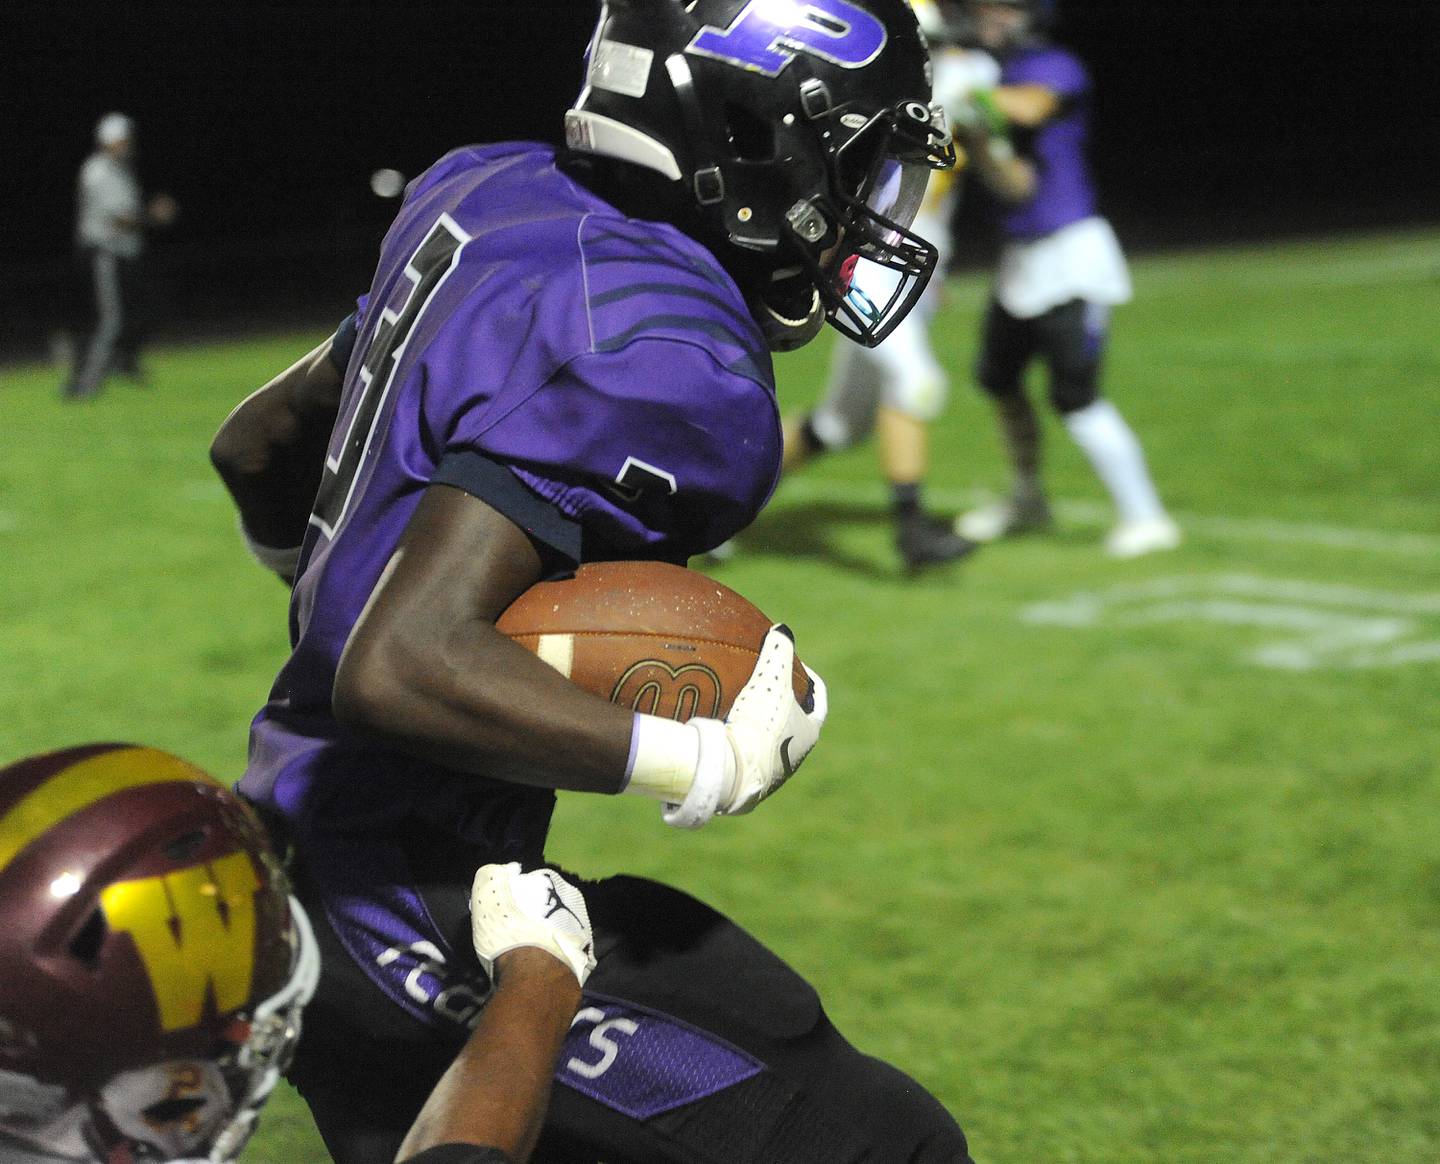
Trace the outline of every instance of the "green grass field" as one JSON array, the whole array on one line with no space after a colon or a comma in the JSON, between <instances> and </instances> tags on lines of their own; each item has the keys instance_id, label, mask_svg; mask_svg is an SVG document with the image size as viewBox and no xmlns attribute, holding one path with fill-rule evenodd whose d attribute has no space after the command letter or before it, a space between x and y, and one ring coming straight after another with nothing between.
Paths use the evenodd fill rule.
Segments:
<instances>
[{"instance_id":1,"label":"green grass field","mask_svg":"<svg viewBox=\"0 0 1440 1164\"><path fill-rule=\"evenodd\" d=\"M1099 552L1106 514L1099 484L1049 416L1051 489L1061 502L1058 534L991 547L958 568L908 581L894 564L872 448L836 455L787 484L719 576L796 629L802 654L831 684L832 723L804 774L757 814L685 836L664 828L648 802L562 797L550 855L591 876L624 869L681 885L740 919L816 983L838 1025L859 1045L912 1071L960 1116L981 1162L1433 1162L1440 1158L1440 233L1141 259L1136 302L1117 313L1107 385L1145 443L1155 476L1188 537L1181 551L1121 564ZM152 391L117 385L93 404L61 405L50 369L0 372L0 761L70 743L120 737L171 749L230 777L244 765L246 725L286 652L284 590L244 558L227 501L206 464L207 439L234 402L311 345L312 336L156 351ZM935 335L955 381L952 405L936 431L932 502L950 511L1006 482L987 407L967 385L982 283L955 282ZM299 1164L326 1159L301 1104L282 1092L245 1161ZM823 379L828 343L780 362L784 407L806 404Z\"/></svg>"}]
</instances>

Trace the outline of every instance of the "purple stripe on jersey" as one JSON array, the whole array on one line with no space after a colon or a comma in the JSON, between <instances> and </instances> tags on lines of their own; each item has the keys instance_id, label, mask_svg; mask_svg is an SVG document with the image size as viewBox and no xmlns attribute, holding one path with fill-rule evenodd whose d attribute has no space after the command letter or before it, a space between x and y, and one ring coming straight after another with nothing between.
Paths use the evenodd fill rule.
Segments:
<instances>
[{"instance_id":1,"label":"purple stripe on jersey","mask_svg":"<svg viewBox=\"0 0 1440 1164\"><path fill-rule=\"evenodd\" d=\"M562 1049L556 1073L557 1081L625 1115L641 1121L701 1099L756 1076L765 1068L761 1062L717 1037L669 1016L632 1003L587 993Z\"/></svg>"},{"instance_id":2,"label":"purple stripe on jersey","mask_svg":"<svg viewBox=\"0 0 1440 1164\"><path fill-rule=\"evenodd\" d=\"M588 302L596 352L616 352L636 337L665 338L703 345L720 366L768 386L773 384L773 370L765 343L733 280L717 265L701 257L691 241L669 231L657 232L654 224L624 219L587 217L580 237L588 276Z\"/></svg>"},{"instance_id":3,"label":"purple stripe on jersey","mask_svg":"<svg viewBox=\"0 0 1440 1164\"><path fill-rule=\"evenodd\" d=\"M306 850L307 867L321 889L327 920L352 958L390 1000L422 1023L443 1028L471 1022L490 993L484 975L468 974L456 964L455 954L440 932L419 893L409 885L410 872L397 847L378 843L372 838L356 840L326 836L310 838Z\"/></svg>"}]
</instances>

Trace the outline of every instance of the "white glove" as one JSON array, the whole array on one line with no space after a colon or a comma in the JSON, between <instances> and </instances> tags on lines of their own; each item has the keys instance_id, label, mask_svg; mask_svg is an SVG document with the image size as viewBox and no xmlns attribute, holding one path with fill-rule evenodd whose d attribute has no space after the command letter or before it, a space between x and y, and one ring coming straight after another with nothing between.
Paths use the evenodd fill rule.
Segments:
<instances>
[{"instance_id":1,"label":"white glove","mask_svg":"<svg viewBox=\"0 0 1440 1164\"><path fill-rule=\"evenodd\" d=\"M776 625L765 635L753 673L734 701L725 721L697 718L687 721L699 734L699 757L694 779L682 802L666 804L661 811L664 822L675 827L697 829L717 814L735 815L749 812L791 777L816 743L828 711L827 687L817 674L806 667L813 689L812 711L807 712L794 697L791 679L795 655L794 642L787 627Z\"/></svg>"},{"instance_id":2,"label":"white glove","mask_svg":"<svg viewBox=\"0 0 1440 1164\"><path fill-rule=\"evenodd\" d=\"M534 947L547 951L571 968L582 987L595 965L593 933L582 893L557 873L547 867L523 874L519 863L483 865L475 874L471 897L472 937L475 951L486 973L493 978L494 963L503 953L522 947Z\"/></svg>"}]
</instances>

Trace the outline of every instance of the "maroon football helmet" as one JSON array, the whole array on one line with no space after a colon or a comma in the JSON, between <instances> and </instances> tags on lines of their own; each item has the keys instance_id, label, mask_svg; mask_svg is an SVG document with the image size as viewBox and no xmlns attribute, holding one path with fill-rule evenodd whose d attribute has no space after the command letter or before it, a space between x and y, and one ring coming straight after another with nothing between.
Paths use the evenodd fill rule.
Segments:
<instances>
[{"instance_id":1,"label":"maroon football helmet","mask_svg":"<svg viewBox=\"0 0 1440 1164\"><path fill-rule=\"evenodd\" d=\"M97 744L26 759L0 771L0 1159L68 1159L116 1164L162 1161L231 1161L237 1156L298 1040L301 1010L314 991L319 957L310 927L253 812L229 790L190 764L161 751L131 745Z\"/></svg>"}]
</instances>

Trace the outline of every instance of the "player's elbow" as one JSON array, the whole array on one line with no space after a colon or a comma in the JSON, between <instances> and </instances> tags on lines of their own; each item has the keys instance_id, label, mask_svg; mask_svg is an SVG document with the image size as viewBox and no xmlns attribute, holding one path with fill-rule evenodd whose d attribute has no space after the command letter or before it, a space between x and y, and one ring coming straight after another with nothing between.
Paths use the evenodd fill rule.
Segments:
<instances>
[{"instance_id":1,"label":"player's elbow","mask_svg":"<svg viewBox=\"0 0 1440 1164\"><path fill-rule=\"evenodd\" d=\"M428 633L375 618L372 613L361 618L342 652L332 689L332 713L343 727L405 747L433 747L451 744L451 703L443 683L443 670L434 664L441 647Z\"/></svg>"},{"instance_id":2,"label":"player's elbow","mask_svg":"<svg viewBox=\"0 0 1440 1164\"><path fill-rule=\"evenodd\" d=\"M405 706L413 700L413 693L394 649L381 634L366 633L363 619L343 651L332 688L332 713L342 726L359 732L388 736L399 734Z\"/></svg>"},{"instance_id":3,"label":"player's elbow","mask_svg":"<svg viewBox=\"0 0 1440 1164\"><path fill-rule=\"evenodd\" d=\"M1012 159L1009 163L998 168L990 185L992 191L1000 201L1010 206L1018 206L1028 202L1034 197L1037 187L1037 176L1033 168L1018 159Z\"/></svg>"},{"instance_id":4,"label":"player's elbow","mask_svg":"<svg viewBox=\"0 0 1440 1164\"><path fill-rule=\"evenodd\" d=\"M212 439L210 450L210 461L222 478L228 482L238 479L264 476L272 471L276 450L294 444L300 431L297 417L276 392L266 389L253 394L233 410Z\"/></svg>"},{"instance_id":5,"label":"player's elbow","mask_svg":"<svg viewBox=\"0 0 1440 1164\"><path fill-rule=\"evenodd\" d=\"M240 438L233 425L228 422L215 434L210 446L209 455L212 466L223 480L228 482L245 474L247 470L254 472L253 458L247 455L250 451Z\"/></svg>"}]
</instances>

